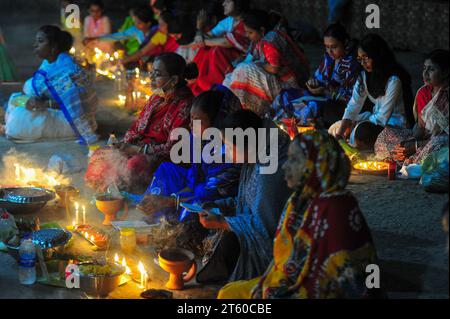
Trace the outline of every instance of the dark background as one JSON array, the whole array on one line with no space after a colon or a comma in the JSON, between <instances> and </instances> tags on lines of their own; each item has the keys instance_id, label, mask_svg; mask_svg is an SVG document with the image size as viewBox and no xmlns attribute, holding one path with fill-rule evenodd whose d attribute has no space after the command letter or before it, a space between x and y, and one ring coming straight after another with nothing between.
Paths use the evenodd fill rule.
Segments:
<instances>
[{"instance_id":1,"label":"dark background","mask_svg":"<svg viewBox=\"0 0 450 319\"><path fill-rule=\"evenodd\" d=\"M412 50L424 52L437 48L449 48L449 0L352 0L346 11L347 26L352 36L358 38L370 31L379 32L395 49L404 50ZM291 25L296 28L311 27L318 36L327 24L327 0L253 0L253 6L266 9L274 9L283 13L288 19ZM0 26L6 23L1 19L5 14L12 15L20 15L25 11L32 11L47 14L53 12L57 18L59 14L59 0L0 0ZM136 4L149 2L144 0L103 0L113 21L113 27L118 27L127 13L128 8ZM379 4L381 13L381 28L377 30L368 30L365 26L366 15L365 10L366 6L371 3ZM80 5L85 16L87 0L72 0L71 3ZM194 5L200 1L184 0L185 3ZM5 22L10 24L10 19Z\"/></svg>"}]
</instances>

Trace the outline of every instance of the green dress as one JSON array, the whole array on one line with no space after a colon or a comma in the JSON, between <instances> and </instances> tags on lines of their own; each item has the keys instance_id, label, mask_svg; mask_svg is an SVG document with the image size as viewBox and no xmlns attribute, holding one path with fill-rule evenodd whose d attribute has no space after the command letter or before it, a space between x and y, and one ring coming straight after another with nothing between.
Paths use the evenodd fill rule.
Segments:
<instances>
[{"instance_id":1,"label":"green dress","mask_svg":"<svg viewBox=\"0 0 450 319\"><path fill-rule=\"evenodd\" d=\"M131 55L138 51L140 45L138 41L135 38L125 41L125 48L127 55ZM120 27L119 32L121 32L129 28L134 25L134 21L131 16L128 16L125 20L122 26Z\"/></svg>"},{"instance_id":2,"label":"green dress","mask_svg":"<svg viewBox=\"0 0 450 319\"><path fill-rule=\"evenodd\" d=\"M2 36L1 29L0 32L0 82L11 81L17 80L16 79L15 67L12 61L9 57L7 53L6 49L3 43L1 42Z\"/></svg>"}]
</instances>

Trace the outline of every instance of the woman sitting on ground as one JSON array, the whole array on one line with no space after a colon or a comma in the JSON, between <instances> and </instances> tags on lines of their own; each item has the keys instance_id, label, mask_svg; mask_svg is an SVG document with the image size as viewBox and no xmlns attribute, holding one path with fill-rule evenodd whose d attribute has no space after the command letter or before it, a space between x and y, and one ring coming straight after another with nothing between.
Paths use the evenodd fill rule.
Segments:
<instances>
[{"instance_id":1,"label":"woman sitting on ground","mask_svg":"<svg viewBox=\"0 0 450 319\"><path fill-rule=\"evenodd\" d=\"M169 222L177 226L181 220L186 231L184 236L178 239L178 246L190 249L202 246L202 241L207 232L200 225L196 214L190 214L176 204L182 202L199 204L224 198L237 196L241 165L224 162L224 149L212 149L210 157L201 156L201 163L194 163L193 158L193 139L199 139L199 143L202 143L201 138L206 129L211 128L221 129L224 118L229 114L241 108L239 100L226 87L218 86L211 90L204 92L194 99L191 111L191 158L190 165L184 166L175 164L170 162L162 163L155 173L152 182L138 207L145 214L149 216L145 218L147 223L152 224L158 223L161 218L165 218ZM219 157L223 162L215 163L209 163L217 151L223 155ZM201 121L195 125L194 121ZM199 149L203 153L204 147Z\"/></svg>"},{"instance_id":2,"label":"woman sitting on ground","mask_svg":"<svg viewBox=\"0 0 450 319\"><path fill-rule=\"evenodd\" d=\"M137 52L133 53L133 57L137 55L139 51L148 44L157 29L151 27L154 23L153 16L153 11L149 7L145 6L140 6L132 9L131 11L134 24L127 29L123 31L111 34L101 36L97 37L89 37L84 39L83 43L86 45L93 41L120 41L132 39L136 39L139 43L139 47ZM135 63L128 63L130 64L122 63L129 69L135 68L139 64Z\"/></svg>"},{"instance_id":3,"label":"woman sitting on ground","mask_svg":"<svg viewBox=\"0 0 450 319\"><path fill-rule=\"evenodd\" d=\"M44 60L38 70L33 77L25 82L22 93L13 93L9 100L5 118L6 124L3 130L7 137L17 142L34 142L39 140L62 139L78 139L81 144L92 144L97 142L95 113L98 101L95 93L92 89L92 84L86 72L76 64L68 53L73 43L73 38L68 32L62 31L57 26L42 26L37 33L34 46L36 55Z\"/></svg>"},{"instance_id":4,"label":"woman sitting on ground","mask_svg":"<svg viewBox=\"0 0 450 319\"><path fill-rule=\"evenodd\" d=\"M319 116L327 128L328 127L343 117L345 108L351 97L353 88L358 77L361 71L361 66L357 59L357 42L351 39L342 25L338 24L332 24L324 32L323 38L325 49L324 59L312 77L306 83L307 89L293 89L283 90L281 94L274 100L273 106L274 120L278 122L284 119L296 119L297 124L307 125L315 121Z\"/></svg>"},{"instance_id":5,"label":"woman sitting on ground","mask_svg":"<svg viewBox=\"0 0 450 319\"><path fill-rule=\"evenodd\" d=\"M423 78L425 85L418 90L414 105L414 112L417 122L413 129L399 129L388 127L379 135L375 145L375 154L378 159L383 160L393 160L410 164L419 164L431 153L438 150L444 146L448 146L449 128L449 50L436 50L428 54L424 63Z\"/></svg>"},{"instance_id":6,"label":"woman sitting on ground","mask_svg":"<svg viewBox=\"0 0 450 319\"><path fill-rule=\"evenodd\" d=\"M288 34L280 29L275 29L267 12L260 10L252 10L244 15L243 19L247 35L251 42L251 62L241 62L233 72L226 77L224 85L228 87L238 96L244 109L250 109L262 117L269 113L272 102L282 89L294 88L298 88L304 85L309 76L309 64L301 48L290 38Z\"/></svg>"},{"instance_id":7,"label":"woman sitting on ground","mask_svg":"<svg viewBox=\"0 0 450 319\"><path fill-rule=\"evenodd\" d=\"M298 135L290 145L288 159L284 166L286 180L290 188L295 191L287 202L276 232L273 249L273 260L263 275L248 281L239 281L228 284L219 291L218 298L225 299L247 299L330 298L362 298L372 295L366 284L366 267L370 264L377 264L376 252L369 229L361 212L356 199L350 192L344 191L350 176L350 162L336 140L325 131L317 130Z\"/></svg>"},{"instance_id":8,"label":"woman sitting on ground","mask_svg":"<svg viewBox=\"0 0 450 319\"><path fill-rule=\"evenodd\" d=\"M354 87L352 96L345 110L342 120L337 122L330 127L329 132L336 137L349 138L350 144L361 150L372 150L377 137L387 125L400 128L405 128L413 124L412 97L409 76L402 66L397 62L394 54L385 41L379 35L369 34L361 40L358 50L358 59L362 64L364 68ZM360 112L368 98L374 105L371 111Z\"/></svg>"},{"instance_id":9,"label":"woman sitting on ground","mask_svg":"<svg viewBox=\"0 0 450 319\"><path fill-rule=\"evenodd\" d=\"M231 72L234 68L243 58L248 49L249 41L246 35L242 18L243 14L249 9L249 0L223 0L224 14L228 17L221 21L211 30L207 33L204 29L207 20L207 16L205 10L199 15L197 24L198 30L194 43L191 44L192 47L200 48L194 59L199 71L199 76L191 86L194 95L197 95L204 91L208 90L215 84L222 84L226 74Z\"/></svg>"},{"instance_id":10,"label":"woman sitting on ground","mask_svg":"<svg viewBox=\"0 0 450 319\"><path fill-rule=\"evenodd\" d=\"M124 58L121 62L125 65L130 63L137 62L143 58L154 57L161 54L171 52L175 52L179 46L174 37L169 34L168 27L169 25L175 18L170 11L163 11L159 16L158 21L158 25L152 27L151 31L142 44L138 51L132 55Z\"/></svg>"},{"instance_id":11,"label":"woman sitting on ground","mask_svg":"<svg viewBox=\"0 0 450 319\"><path fill-rule=\"evenodd\" d=\"M122 190L129 191L133 193L142 194L150 183L153 174L161 162L170 160L170 150L176 142L170 139L171 131L179 127L188 127L190 112L193 96L184 79L191 77L191 73L182 57L174 53L167 53L157 57L154 62L151 76L151 85L153 93L137 120L127 132L122 142L109 147L101 148L94 153L90 161L85 178L88 185L99 191L104 191L110 186L115 186Z\"/></svg>"},{"instance_id":12,"label":"woman sitting on ground","mask_svg":"<svg viewBox=\"0 0 450 319\"><path fill-rule=\"evenodd\" d=\"M84 24L83 34L85 38L92 38L102 36L111 33L111 25L110 20L108 16L104 15L104 6L102 0L91 0L89 3L89 16L85 17ZM106 53L112 53L114 48L112 43L106 42L101 42L97 40L87 43L87 48L93 51L96 47L102 51Z\"/></svg>"},{"instance_id":13,"label":"woman sitting on ground","mask_svg":"<svg viewBox=\"0 0 450 319\"><path fill-rule=\"evenodd\" d=\"M204 204L203 207L207 213L201 216L200 221L205 228L219 231L206 240L206 244L212 248L206 253L204 266L197 275L197 282L204 283L217 283L235 280L249 279L261 275L269 264L271 259L272 244L276 228L283 206L290 194L283 177L281 166L286 159L289 139L285 134L276 129L271 121L265 121L250 110L240 110L226 118L222 127L234 129L239 128L245 130L249 129L257 131L261 128L263 133L257 132L257 137L266 134L266 147L278 157L278 164L274 173L264 172L269 167L257 160L253 162L250 154L256 154L255 144L248 142L243 145L237 144L230 134L224 134L224 141L227 157L235 163L243 159L243 164L237 197L232 197ZM276 137L278 141L278 148L269 141L269 128L274 128L276 132L280 132ZM219 209L221 215L214 214L212 208Z\"/></svg>"}]
</instances>

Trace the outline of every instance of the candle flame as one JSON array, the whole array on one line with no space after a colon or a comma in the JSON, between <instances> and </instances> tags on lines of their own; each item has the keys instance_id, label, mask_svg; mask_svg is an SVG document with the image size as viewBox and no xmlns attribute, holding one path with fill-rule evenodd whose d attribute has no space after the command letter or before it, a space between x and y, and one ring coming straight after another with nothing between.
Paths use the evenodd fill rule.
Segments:
<instances>
[{"instance_id":1,"label":"candle flame","mask_svg":"<svg viewBox=\"0 0 450 319\"><path fill-rule=\"evenodd\" d=\"M145 273L146 271L144 266L142 262L140 260L138 264L138 269L141 273Z\"/></svg>"},{"instance_id":2,"label":"candle flame","mask_svg":"<svg viewBox=\"0 0 450 319\"><path fill-rule=\"evenodd\" d=\"M124 268L126 269L125 272L128 276L129 275L132 273L130 268L127 266Z\"/></svg>"},{"instance_id":3,"label":"candle flame","mask_svg":"<svg viewBox=\"0 0 450 319\"><path fill-rule=\"evenodd\" d=\"M122 261L122 265L123 267L127 267L127 265L125 257L123 257Z\"/></svg>"},{"instance_id":4,"label":"candle flame","mask_svg":"<svg viewBox=\"0 0 450 319\"><path fill-rule=\"evenodd\" d=\"M117 253L116 253L114 257L114 260L117 264L119 261L119 257Z\"/></svg>"}]
</instances>

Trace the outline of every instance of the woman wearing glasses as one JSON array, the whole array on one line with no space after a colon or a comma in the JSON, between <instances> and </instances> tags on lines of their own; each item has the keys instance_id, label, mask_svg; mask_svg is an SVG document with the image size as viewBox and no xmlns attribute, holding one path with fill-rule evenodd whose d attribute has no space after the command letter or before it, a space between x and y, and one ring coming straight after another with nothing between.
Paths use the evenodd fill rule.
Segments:
<instances>
[{"instance_id":1,"label":"woman wearing glasses","mask_svg":"<svg viewBox=\"0 0 450 319\"><path fill-rule=\"evenodd\" d=\"M154 62L151 78L152 95L136 121L128 131L122 141L109 147L99 149L92 155L85 177L87 184L98 191L104 191L111 186L134 193L143 193L150 183L153 173L158 167L161 162L169 160L171 148L176 141L170 140L170 134L172 130L181 127L189 128L190 120L190 112L193 96L185 79L193 78L193 70L186 66L186 63L182 57L174 53L167 53L157 57Z\"/></svg>"},{"instance_id":2,"label":"woman wearing glasses","mask_svg":"<svg viewBox=\"0 0 450 319\"><path fill-rule=\"evenodd\" d=\"M384 39L375 34L369 34L362 39L358 49L358 59L364 68L354 87L352 96L346 107L342 120L337 122L330 127L329 133L338 138L349 139L350 144L362 150L372 150L378 134L387 126L407 128L413 123L412 100L413 100L409 75L396 60L395 56ZM372 111L361 112L367 99L373 104Z\"/></svg>"}]
</instances>

